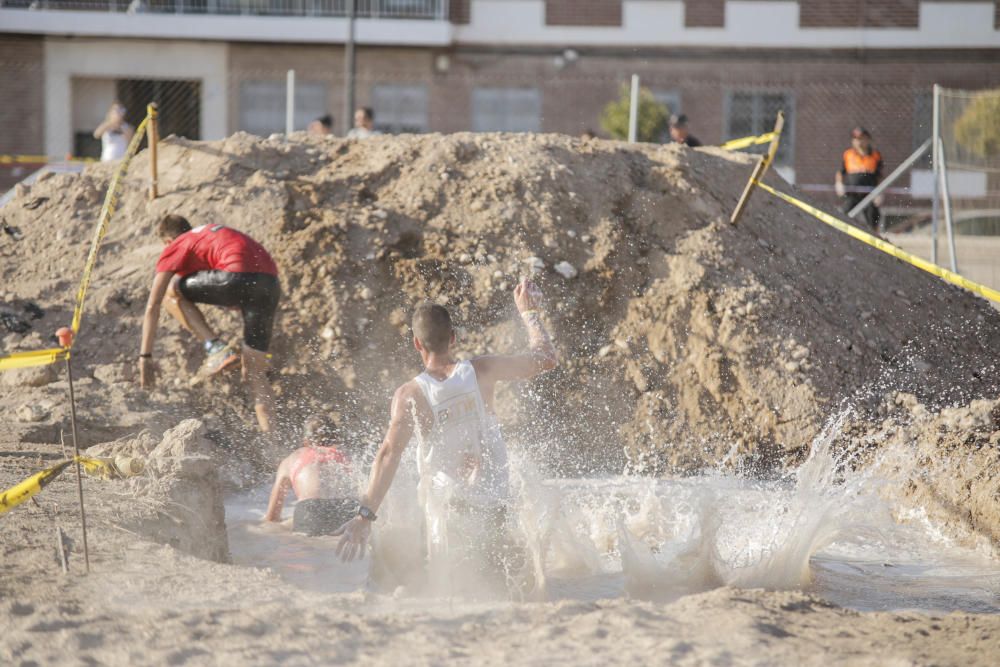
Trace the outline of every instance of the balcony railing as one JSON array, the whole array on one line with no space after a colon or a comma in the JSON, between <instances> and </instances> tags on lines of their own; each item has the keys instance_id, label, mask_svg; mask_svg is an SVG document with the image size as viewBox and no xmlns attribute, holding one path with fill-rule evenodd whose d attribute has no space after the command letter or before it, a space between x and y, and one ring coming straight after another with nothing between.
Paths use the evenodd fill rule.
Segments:
<instances>
[{"instance_id":1,"label":"balcony railing","mask_svg":"<svg viewBox=\"0 0 1000 667\"><path fill-rule=\"evenodd\" d=\"M136 13L281 16L347 17L351 0L0 0L0 8ZM355 15L360 18L380 18L442 20L448 19L448 0L355 0Z\"/></svg>"}]
</instances>

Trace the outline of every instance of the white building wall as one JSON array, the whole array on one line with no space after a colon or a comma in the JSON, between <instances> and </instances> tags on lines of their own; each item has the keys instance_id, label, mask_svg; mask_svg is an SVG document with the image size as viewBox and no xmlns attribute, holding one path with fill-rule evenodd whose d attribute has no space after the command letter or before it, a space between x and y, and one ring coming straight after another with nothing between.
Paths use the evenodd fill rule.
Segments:
<instances>
[{"instance_id":1,"label":"white building wall","mask_svg":"<svg viewBox=\"0 0 1000 667\"><path fill-rule=\"evenodd\" d=\"M45 150L48 155L63 155L73 151L74 105L72 81L74 77L87 77L103 79L146 78L200 80L202 92L200 126L202 138L211 140L224 138L227 134L228 103L227 86L228 46L223 43L183 41L153 41L49 38L45 44Z\"/></svg>"}]
</instances>

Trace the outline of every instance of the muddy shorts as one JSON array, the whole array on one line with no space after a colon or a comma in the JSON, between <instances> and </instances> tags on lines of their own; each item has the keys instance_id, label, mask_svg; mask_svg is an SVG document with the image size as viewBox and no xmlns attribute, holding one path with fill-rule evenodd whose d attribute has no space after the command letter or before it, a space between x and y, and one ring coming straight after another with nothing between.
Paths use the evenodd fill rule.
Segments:
<instances>
[{"instance_id":1,"label":"muddy shorts","mask_svg":"<svg viewBox=\"0 0 1000 667\"><path fill-rule=\"evenodd\" d=\"M294 508L293 519L293 531L311 536L330 535L349 520L358 514L359 504L357 500L352 498L314 498L298 501Z\"/></svg>"},{"instance_id":2,"label":"muddy shorts","mask_svg":"<svg viewBox=\"0 0 1000 667\"><path fill-rule=\"evenodd\" d=\"M263 352L268 351L273 328L274 319L281 292L277 276L261 273L234 273L223 271L211 270L197 272L183 277L179 283L179 290L184 297L192 302L241 309L244 325L244 341L248 347Z\"/></svg>"}]
</instances>

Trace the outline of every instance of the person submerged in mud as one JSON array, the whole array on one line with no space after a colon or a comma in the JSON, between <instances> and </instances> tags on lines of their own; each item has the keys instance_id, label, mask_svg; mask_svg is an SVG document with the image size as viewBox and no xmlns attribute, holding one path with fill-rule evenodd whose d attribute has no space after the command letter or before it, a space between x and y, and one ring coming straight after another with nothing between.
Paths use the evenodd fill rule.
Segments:
<instances>
[{"instance_id":1,"label":"person submerged in mud","mask_svg":"<svg viewBox=\"0 0 1000 667\"><path fill-rule=\"evenodd\" d=\"M346 453L332 444L336 439L336 430L330 421L314 415L304 423L304 444L283 460L278 467L264 520L268 522L280 522L285 499L289 491L293 491L297 500L293 511L292 530L312 536L334 534L343 524L357 514L358 502L353 484L351 461Z\"/></svg>"},{"instance_id":2,"label":"person submerged in mud","mask_svg":"<svg viewBox=\"0 0 1000 667\"><path fill-rule=\"evenodd\" d=\"M155 381L152 351L158 325L161 305L165 302L168 312L203 343L207 356L202 371L205 375L216 374L240 360L238 353L217 336L208 325L197 303L216 305L240 310L244 322L242 356L244 377L249 385L260 430L270 433L272 417L270 390L266 377L267 355L280 293L277 266L263 246L245 234L220 224L203 225L195 228L181 215L166 215L157 223L156 232L165 247L159 258L144 316L139 361L140 384L144 388L150 388Z\"/></svg>"},{"instance_id":3,"label":"person submerged in mud","mask_svg":"<svg viewBox=\"0 0 1000 667\"><path fill-rule=\"evenodd\" d=\"M396 390L391 405L391 418L387 433L375 457L367 492L362 496L358 515L342 526L343 534L336 551L346 562L362 556L376 515L396 475L404 450L419 429L417 461L421 489L419 494L428 534L429 558L433 559L435 549L447 549L447 537L439 534L441 509L450 520L475 517L491 527L481 545L495 559L504 544L510 490L507 454L494 414L494 390L497 382L526 380L557 366L557 354L540 318L541 294L530 282L522 281L514 291L514 300L529 335L529 350L519 354L481 356L461 362L452 353L456 338L449 311L441 305L426 303L419 306L412 317L413 344L422 359L425 371Z\"/></svg>"}]
</instances>

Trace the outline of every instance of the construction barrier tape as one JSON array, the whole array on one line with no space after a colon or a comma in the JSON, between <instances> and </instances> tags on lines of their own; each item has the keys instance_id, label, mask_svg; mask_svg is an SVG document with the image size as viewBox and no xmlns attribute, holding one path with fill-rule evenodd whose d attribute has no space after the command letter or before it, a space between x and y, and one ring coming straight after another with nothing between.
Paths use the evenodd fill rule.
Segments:
<instances>
[{"instance_id":1,"label":"construction barrier tape","mask_svg":"<svg viewBox=\"0 0 1000 667\"><path fill-rule=\"evenodd\" d=\"M136 130L127 149L126 153L114 175L108 189L84 268L83 274L77 294L76 302L71 327L74 335L78 333L82 316L84 302L93 269L96 264L97 256L101 243L107 231L110 220L117 207L123 184L123 178L142 140L149 121L149 115L140 124Z\"/></svg>"},{"instance_id":2,"label":"construction barrier tape","mask_svg":"<svg viewBox=\"0 0 1000 667\"><path fill-rule=\"evenodd\" d=\"M38 493L56 478L69 466L76 461L83 465L86 470L91 473L101 473L109 466L106 462L88 457L80 456L62 462L35 474L0 494L0 514L5 513Z\"/></svg>"},{"instance_id":3,"label":"construction barrier tape","mask_svg":"<svg viewBox=\"0 0 1000 667\"><path fill-rule=\"evenodd\" d=\"M907 252L890 243L872 235L802 201L775 189L757 180L756 186L810 214L821 221L850 236L946 281L992 301L1000 303L1000 291L988 287L970 280L960 275Z\"/></svg>"},{"instance_id":4,"label":"construction barrier tape","mask_svg":"<svg viewBox=\"0 0 1000 667\"><path fill-rule=\"evenodd\" d=\"M68 358L70 354L68 349L60 348L52 348L44 350L23 352L14 353L6 357L0 358L0 371L46 365Z\"/></svg>"},{"instance_id":5,"label":"construction barrier tape","mask_svg":"<svg viewBox=\"0 0 1000 667\"><path fill-rule=\"evenodd\" d=\"M75 337L79 331L85 299L100 246L106 234L111 219L117 208L123 185L124 176L143 139L150 118L148 115L137 128L124 156L115 172L109 185L93 236L76 297L71 327ZM0 358L0 371L50 364L69 357L69 347L37 351L16 353Z\"/></svg>"},{"instance_id":6,"label":"construction barrier tape","mask_svg":"<svg viewBox=\"0 0 1000 667\"><path fill-rule=\"evenodd\" d=\"M721 145L721 148L725 150L738 150L749 147L754 145L758 145L770 142L775 136L775 132L770 132L761 135L745 137L728 141Z\"/></svg>"},{"instance_id":7,"label":"construction barrier tape","mask_svg":"<svg viewBox=\"0 0 1000 667\"><path fill-rule=\"evenodd\" d=\"M68 157L62 158L54 156L32 155L0 155L0 164L45 164L55 162L96 162L96 158Z\"/></svg>"}]
</instances>

